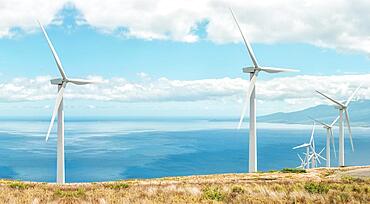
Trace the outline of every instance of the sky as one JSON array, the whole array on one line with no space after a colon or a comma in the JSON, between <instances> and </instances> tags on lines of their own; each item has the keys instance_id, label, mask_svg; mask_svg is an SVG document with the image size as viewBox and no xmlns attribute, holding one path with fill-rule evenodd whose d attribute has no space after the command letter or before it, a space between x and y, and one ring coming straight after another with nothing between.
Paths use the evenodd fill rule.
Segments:
<instances>
[{"instance_id":1,"label":"sky","mask_svg":"<svg viewBox=\"0 0 370 204\"><path fill-rule=\"evenodd\" d=\"M243 98L247 89L249 76L242 72L242 68L252 65L234 21L228 9L232 7L237 15L243 30L250 40L259 64L276 67L300 69L298 73L274 74L260 73L257 82L257 115L263 115L278 112L288 112L329 103L313 92L318 89L340 100L345 100L360 83L364 82L364 86L354 100L369 99L370 31L368 24L370 17L370 1L352 1L332 0L324 1L312 0L308 1L284 0L271 1L219 0L191 0L185 1L163 0L129 0L125 1L111 0L102 1L94 0L50 1L0 0L0 78L0 117L50 117L58 88L50 84L49 80L60 76L46 41L36 22L37 18L45 27L61 60L67 76L97 80L98 84L82 86L68 84L65 95L65 117L111 116L116 117L230 117L235 118L240 115Z\"/></svg>"}]
</instances>

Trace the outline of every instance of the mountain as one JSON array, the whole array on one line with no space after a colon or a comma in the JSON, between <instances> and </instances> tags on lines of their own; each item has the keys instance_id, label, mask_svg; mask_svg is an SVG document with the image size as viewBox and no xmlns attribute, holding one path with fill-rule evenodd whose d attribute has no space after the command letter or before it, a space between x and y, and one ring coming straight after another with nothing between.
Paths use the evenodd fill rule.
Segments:
<instances>
[{"instance_id":1,"label":"mountain","mask_svg":"<svg viewBox=\"0 0 370 204\"><path fill-rule=\"evenodd\" d=\"M306 124L312 122L308 117L310 117L329 123L335 119L338 115L338 111L333 106L327 105L320 105L308 108L300 111L292 112L284 112L286 113L281 112L263 116L258 117L258 122L281 123L302 124ZM361 100L357 101L352 101L348 109L351 125L360 126L370 126L370 100Z\"/></svg>"}]
</instances>

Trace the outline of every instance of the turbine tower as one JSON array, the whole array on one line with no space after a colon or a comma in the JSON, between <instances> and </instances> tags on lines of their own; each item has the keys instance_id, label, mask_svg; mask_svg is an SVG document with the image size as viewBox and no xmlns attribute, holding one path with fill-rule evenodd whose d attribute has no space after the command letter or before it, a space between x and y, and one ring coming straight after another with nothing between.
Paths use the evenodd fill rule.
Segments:
<instances>
[{"instance_id":1,"label":"turbine tower","mask_svg":"<svg viewBox=\"0 0 370 204\"><path fill-rule=\"evenodd\" d=\"M347 109L351 101L360 88L361 88L362 84L352 93L352 94L344 104L332 98L317 90L315 91L318 93L322 96L334 103L335 107L335 108L339 110L339 125L338 123L339 129L339 166L344 166L345 164L345 157L344 148L345 150L344 143L344 137L343 118L343 114L345 114L345 118L347 126L349 133L350 142L352 150L354 152L354 148L352 138L352 133L350 123L349 114Z\"/></svg>"},{"instance_id":2,"label":"turbine tower","mask_svg":"<svg viewBox=\"0 0 370 204\"><path fill-rule=\"evenodd\" d=\"M61 184L65 184L65 176L64 143L64 122L63 99L63 95L65 88L68 83L79 85L91 84L95 82L87 80L79 79L71 79L67 77L65 73L61 62L42 24L38 20L38 23L48 43L50 49L52 53L58 69L60 73L62 78L52 79L51 84L58 86L58 92L55 103L49 127L47 133L46 137L46 141L48 141L49 136L55 120L56 115L58 115L57 142L57 183Z\"/></svg>"},{"instance_id":3,"label":"turbine tower","mask_svg":"<svg viewBox=\"0 0 370 204\"><path fill-rule=\"evenodd\" d=\"M256 107L255 88L256 78L259 72L263 71L264 72L271 73L290 72L294 72L298 70L267 67L263 67L259 65L257 61L252 48L249 42L244 34L232 9L230 7L230 11L240 32L249 55L252 61L254 66L245 68L243 68L243 73L250 73L250 82L249 87L247 91L240 119L238 129L240 129L242 123L247 109L248 102L250 106L249 129L249 172L257 172L257 148L256 125Z\"/></svg>"},{"instance_id":4,"label":"turbine tower","mask_svg":"<svg viewBox=\"0 0 370 204\"><path fill-rule=\"evenodd\" d=\"M330 145L330 139L331 139L333 147L334 153L335 158L336 156L336 152L334 140L333 129L334 124L338 121L339 117L339 116L330 124L325 123L312 118L310 118L317 122L324 126L322 127L325 129L326 129L327 134L326 137L326 167L330 167L331 165Z\"/></svg>"}]
</instances>

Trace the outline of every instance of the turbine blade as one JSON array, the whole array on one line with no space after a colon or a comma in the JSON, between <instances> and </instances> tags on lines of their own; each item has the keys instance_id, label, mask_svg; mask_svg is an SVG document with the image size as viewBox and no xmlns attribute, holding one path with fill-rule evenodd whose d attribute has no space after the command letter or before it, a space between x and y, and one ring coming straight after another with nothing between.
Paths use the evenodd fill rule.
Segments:
<instances>
[{"instance_id":1,"label":"turbine blade","mask_svg":"<svg viewBox=\"0 0 370 204\"><path fill-rule=\"evenodd\" d=\"M362 84L361 82L361 84L353 93L348 99L345 104L345 106L348 106L351 101L360 88L361 88Z\"/></svg>"},{"instance_id":2,"label":"turbine blade","mask_svg":"<svg viewBox=\"0 0 370 204\"><path fill-rule=\"evenodd\" d=\"M292 149L296 149L305 147L309 146L309 144L305 144L307 143L300 145L292 148Z\"/></svg>"},{"instance_id":3,"label":"turbine blade","mask_svg":"<svg viewBox=\"0 0 370 204\"><path fill-rule=\"evenodd\" d=\"M316 91L316 92L328 99L334 103L341 107L344 107L344 105L337 101L333 99L328 96L317 90Z\"/></svg>"},{"instance_id":4,"label":"turbine blade","mask_svg":"<svg viewBox=\"0 0 370 204\"><path fill-rule=\"evenodd\" d=\"M331 127L330 129L330 132L332 140L333 149L335 158L336 158L336 150L334 138L333 132Z\"/></svg>"},{"instance_id":5,"label":"turbine blade","mask_svg":"<svg viewBox=\"0 0 370 204\"><path fill-rule=\"evenodd\" d=\"M293 69L280 68L268 67L261 67L261 71L264 71L268 73L273 73L288 72L299 72L299 70Z\"/></svg>"},{"instance_id":6,"label":"turbine blade","mask_svg":"<svg viewBox=\"0 0 370 204\"><path fill-rule=\"evenodd\" d=\"M296 155L299 157L299 158L302 163L303 161L303 160L299 154Z\"/></svg>"},{"instance_id":7,"label":"turbine blade","mask_svg":"<svg viewBox=\"0 0 370 204\"><path fill-rule=\"evenodd\" d=\"M46 31L42 25L39 21L37 21L42 30L45 37L48 43L49 47L50 48L53 55L55 61L57 65L59 71L63 79L66 79L67 78L63 68L60 60L50 40Z\"/></svg>"},{"instance_id":8,"label":"turbine blade","mask_svg":"<svg viewBox=\"0 0 370 204\"><path fill-rule=\"evenodd\" d=\"M325 150L325 146L318 154L318 155L322 155L320 154Z\"/></svg>"},{"instance_id":9,"label":"turbine blade","mask_svg":"<svg viewBox=\"0 0 370 204\"><path fill-rule=\"evenodd\" d=\"M321 164L321 162L318 156L316 154L314 159L317 161L318 161L319 164ZM316 163L315 168L317 165Z\"/></svg>"},{"instance_id":10,"label":"turbine blade","mask_svg":"<svg viewBox=\"0 0 370 204\"><path fill-rule=\"evenodd\" d=\"M317 156L326 161L326 158L325 158L319 154Z\"/></svg>"},{"instance_id":11,"label":"turbine blade","mask_svg":"<svg viewBox=\"0 0 370 204\"><path fill-rule=\"evenodd\" d=\"M255 56L252 48L248 40L245 35L244 35L242 30L239 24L235 14L234 13L231 7L230 10L230 11L237 26L240 32L243 39L245 45L247 49L249 55L253 63L256 68L259 67Z\"/></svg>"},{"instance_id":12,"label":"turbine blade","mask_svg":"<svg viewBox=\"0 0 370 204\"><path fill-rule=\"evenodd\" d=\"M70 82L77 85L80 85L93 84L98 82L90 80L78 79L68 79L68 82Z\"/></svg>"},{"instance_id":13,"label":"turbine blade","mask_svg":"<svg viewBox=\"0 0 370 204\"><path fill-rule=\"evenodd\" d=\"M48 129L46 137L46 141L48 141L49 136L54 123L55 118L57 114L60 104L63 98L64 88L65 90L66 83L63 83L62 86L57 95L54 108L52 115L51 121Z\"/></svg>"},{"instance_id":14,"label":"turbine blade","mask_svg":"<svg viewBox=\"0 0 370 204\"><path fill-rule=\"evenodd\" d=\"M256 75L255 73L250 81L250 83L245 97L242 111L240 119L238 126L238 129L240 129L243 121L244 119L245 114L247 110L250 98L252 92L254 87L255 87L256 79Z\"/></svg>"},{"instance_id":15,"label":"turbine blade","mask_svg":"<svg viewBox=\"0 0 370 204\"><path fill-rule=\"evenodd\" d=\"M345 109L345 113L347 124L346 122L349 131L350 141L351 146L353 153L354 151L354 149L352 137L352 133L350 124L349 115L347 109Z\"/></svg>"},{"instance_id":16,"label":"turbine blade","mask_svg":"<svg viewBox=\"0 0 370 204\"><path fill-rule=\"evenodd\" d=\"M316 122L321 124L322 125L327 126L325 127L329 127L329 125L325 123L315 119L311 117L309 117L310 119Z\"/></svg>"},{"instance_id":17,"label":"turbine blade","mask_svg":"<svg viewBox=\"0 0 370 204\"><path fill-rule=\"evenodd\" d=\"M337 118L331 123L330 127L334 127L332 126L338 121L339 117L338 115Z\"/></svg>"}]
</instances>

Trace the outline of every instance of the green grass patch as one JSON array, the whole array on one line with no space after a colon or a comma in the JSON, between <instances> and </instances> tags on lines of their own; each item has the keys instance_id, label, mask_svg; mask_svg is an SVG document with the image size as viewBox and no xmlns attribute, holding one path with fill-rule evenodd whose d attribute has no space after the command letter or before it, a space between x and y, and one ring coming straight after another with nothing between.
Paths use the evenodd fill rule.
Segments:
<instances>
[{"instance_id":1,"label":"green grass patch","mask_svg":"<svg viewBox=\"0 0 370 204\"><path fill-rule=\"evenodd\" d=\"M280 172L285 173L306 173L306 170L304 169L290 168L282 168L284 169L280 170Z\"/></svg>"},{"instance_id":2,"label":"green grass patch","mask_svg":"<svg viewBox=\"0 0 370 204\"><path fill-rule=\"evenodd\" d=\"M312 193L325 194L329 191L330 187L326 184L320 183L313 183L309 182L311 183L306 183L304 186L304 188L307 192Z\"/></svg>"},{"instance_id":3,"label":"green grass patch","mask_svg":"<svg viewBox=\"0 0 370 204\"><path fill-rule=\"evenodd\" d=\"M9 186L10 187L16 189L22 189L20 190L26 189L30 186L29 185L24 183L15 181L15 182L10 183Z\"/></svg>"},{"instance_id":4,"label":"green grass patch","mask_svg":"<svg viewBox=\"0 0 370 204\"><path fill-rule=\"evenodd\" d=\"M54 192L54 196L55 195L59 197L68 198L75 198L84 197L85 195L85 190L83 188L80 188L72 190L66 190L58 189Z\"/></svg>"},{"instance_id":5,"label":"green grass patch","mask_svg":"<svg viewBox=\"0 0 370 204\"><path fill-rule=\"evenodd\" d=\"M219 187L213 187L209 186L203 189L203 198L210 200L221 201L222 201L226 198L225 197L224 191L223 193Z\"/></svg>"},{"instance_id":6,"label":"green grass patch","mask_svg":"<svg viewBox=\"0 0 370 204\"><path fill-rule=\"evenodd\" d=\"M109 188L117 190L124 189L128 188L130 186L126 183L115 183L113 184L109 184L108 186Z\"/></svg>"}]
</instances>

